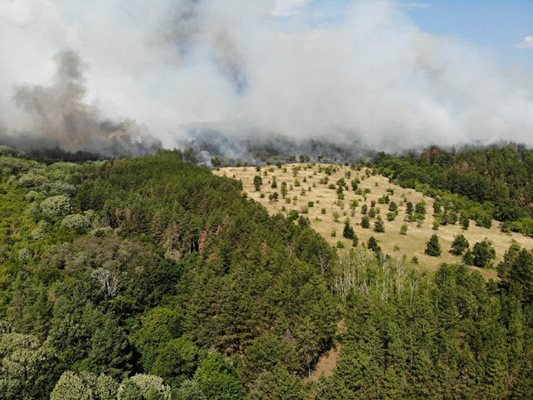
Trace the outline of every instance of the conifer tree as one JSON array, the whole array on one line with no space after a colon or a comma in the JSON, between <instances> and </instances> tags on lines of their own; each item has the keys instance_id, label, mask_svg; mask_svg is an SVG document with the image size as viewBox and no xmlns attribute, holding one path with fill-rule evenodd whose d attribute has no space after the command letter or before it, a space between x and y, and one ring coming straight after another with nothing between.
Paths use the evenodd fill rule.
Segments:
<instances>
[{"instance_id":1,"label":"conifer tree","mask_svg":"<svg viewBox=\"0 0 533 400\"><path fill-rule=\"evenodd\" d=\"M435 257L440 256L441 252L441 249L438 236L434 234L427 243L425 253L428 255Z\"/></svg>"}]
</instances>

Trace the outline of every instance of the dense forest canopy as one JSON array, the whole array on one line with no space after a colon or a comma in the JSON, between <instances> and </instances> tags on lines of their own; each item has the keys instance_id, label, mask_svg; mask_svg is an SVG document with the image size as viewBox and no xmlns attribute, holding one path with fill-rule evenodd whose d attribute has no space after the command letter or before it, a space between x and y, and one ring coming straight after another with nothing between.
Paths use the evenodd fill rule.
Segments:
<instances>
[{"instance_id":1,"label":"dense forest canopy","mask_svg":"<svg viewBox=\"0 0 533 400\"><path fill-rule=\"evenodd\" d=\"M487 281L463 265L443 265L436 274L421 273L412 261L394 258L360 245L340 256L309 225L304 216L292 220L279 215L270 217L264 208L243 196L239 181L214 176L208 168L184 162L182 152L160 151L156 156L80 163L59 162L48 165L5 150L0 158L0 399L151 399L276 399L283 400L441 398L523 399L532 397L533 251L513 244L498 267L499 282ZM445 174L455 163L441 165L409 158L382 157L377 166L401 181L400 167ZM334 346L341 350L334 374L316 381L308 379L320 357ZM487 178L509 186L508 201L520 204L532 183L502 177L499 171ZM532 170L528 151L521 157L528 177ZM420 175L415 183L427 183ZM499 204L495 199L479 199Z\"/></svg>"}]
</instances>

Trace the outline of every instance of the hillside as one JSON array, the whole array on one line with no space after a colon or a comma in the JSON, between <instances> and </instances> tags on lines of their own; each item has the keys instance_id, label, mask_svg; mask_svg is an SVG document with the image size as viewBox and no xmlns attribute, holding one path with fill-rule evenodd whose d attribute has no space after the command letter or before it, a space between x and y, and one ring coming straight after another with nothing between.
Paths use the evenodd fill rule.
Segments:
<instances>
[{"instance_id":1,"label":"hillside","mask_svg":"<svg viewBox=\"0 0 533 400\"><path fill-rule=\"evenodd\" d=\"M450 253L451 245L456 235L463 234L472 247L475 243L488 239L497 251L494 265L501 261L505 252L514 241L529 249L533 249L533 238L512 232L506 233L502 232L497 221L493 221L490 228L479 226L471 219L467 230L463 230L460 219L460 212L457 212L456 222L438 226L437 230L433 230L436 217L434 213L434 199L409 188L404 188L390 182L387 178L380 175L373 175L365 168L358 170L349 166L320 164L289 164L279 167L262 167L258 170L254 167L233 167L221 168L214 173L242 181L244 192L251 198L260 203L272 214L281 213L288 216L293 210L308 218L312 227L334 246L341 242L346 250L352 247L352 241L343 237L343 230L346 220L352 226L361 243L367 243L370 236L374 236L384 252L398 256L417 257L420 268L435 271L441 263L462 263L462 257ZM375 217L370 219L370 227L365 229L361 226L362 210L365 204L369 211L374 201L376 213L383 219L385 233L374 232ZM406 210L408 201L414 205L421 202L425 203L426 213L422 222L408 220ZM426 243L433 234L437 234L443 251L439 257L433 257L425 254ZM496 278L495 269L485 269L471 266L487 278ZM397 205L397 214L391 222L386 219L391 201ZM349 187L342 192L343 200L339 200L336 183L343 179ZM255 191L254 176L260 176L263 182L259 191ZM287 193L284 200L280 191L284 181L287 185ZM268 196L277 191L279 196L278 201L272 201ZM353 180L358 180L358 191L354 190L349 183ZM403 224L408 227L405 235L399 234ZM378 203L384 196L388 196L388 203ZM272 189L272 181L276 181L277 187Z\"/></svg>"},{"instance_id":2,"label":"hillside","mask_svg":"<svg viewBox=\"0 0 533 400\"><path fill-rule=\"evenodd\" d=\"M531 322L533 298L533 255L529 238L471 225L465 233L471 241L491 234L497 251L497 270L432 263L428 274L425 260L461 260L446 253L446 239L441 237L442 256L429 258L421 254L431 215L429 198L423 223L409 222L406 237L390 238L401 221L385 221L385 233L372 232L382 248L371 250L342 237L346 217L362 243L370 233L356 225L364 201L350 209L346 204L357 196L369 202L389 193L389 204L379 204L382 210L397 201L399 220L408 201L421 203L422 195L396 187L365 169L317 165L219 170L217 174L244 174L244 182L214 175L210 169L185 162L180 151L161 151L155 156L92 162L43 164L9 152L0 159L0 398L8 400L300 400L420 398L513 399L532 398ZM272 184L275 175L280 194L286 178L288 204L274 198ZM260 172L262 191L273 195L262 198L252 182ZM413 219L421 220L423 212L416 204ZM483 279L479 272L498 277L498 282ZM341 224L331 220L337 207ZM286 205L287 217L274 211ZM333 205L341 194L345 206ZM449 223L437 230L458 228ZM513 237L518 241L505 249ZM508 242L495 243L500 236ZM392 245L391 257L384 256Z\"/></svg>"}]
</instances>

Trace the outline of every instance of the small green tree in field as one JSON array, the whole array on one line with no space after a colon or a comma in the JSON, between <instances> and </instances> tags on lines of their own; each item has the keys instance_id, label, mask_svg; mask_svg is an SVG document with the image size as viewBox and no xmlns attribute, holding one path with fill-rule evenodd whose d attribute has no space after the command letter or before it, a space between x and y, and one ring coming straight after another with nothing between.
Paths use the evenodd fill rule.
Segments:
<instances>
[{"instance_id":1,"label":"small green tree in field","mask_svg":"<svg viewBox=\"0 0 533 400\"><path fill-rule=\"evenodd\" d=\"M370 228L370 221L368 217L369 216L365 216L367 215L363 216L361 220L361 224L362 228L366 229Z\"/></svg>"},{"instance_id":2,"label":"small green tree in field","mask_svg":"<svg viewBox=\"0 0 533 400\"><path fill-rule=\"evenodd\" d=\"M493 259L495 258L496 254L495 250L491 243L486 239L484 241L476 243L473 247L472 251L473 255L473 265L477 266L482 268L489 267Z\"/></svg>"},{"instance_id":3,"label":"small green tree in field","mask_svg":"<svg viewBox=\"0 0 533 400\"><path fill-rule=\"evenodd\" d=\"M461 216L461 222L462 228L464 231L468 230L470 222L469 218L465 216Z\"/></svg>"},{"instance_id":4,"label":"small green tree in field","mask_svg":"<svg viewBox=\"0 0 533 400\"><path fill-rule=\"evenodd\" d=\"M456 255L460 255L464 253L469 247L469 244L467 240L464 235L460 234L454 238L454 240L451 246L451 253Z\"/></svg>"},{"instance_id":5,"label":"small green tree in field","mask_svg":"<svg viewBox=\"0 0 533 400\"><path fill-rule=\"evenodd\" d=\"M374 231L378 233L384 233L385 231L384 223L379 215L374 224Z\"/></svg>"},{"instance_id":6,"label":"small green tree in field","mask_svg":"<svg viewBox=\"0 0 533 400\"><path fill-rule=\"evenodd\" d=\"M400 235L407 235L408 230L408 226L407 224L403 224L400 229Z\"/></svg>"},{"instance_id":7,"label":"small green tree in field","mask_svg":"<svg viewBox=\"0 0 533 400\"><path fill-rule=\"evenodd\" d=\"M262 178L260 176L256 175L253 182L254 183L255 191L260 191L262 183Z\"/></svg>"},{"instance_id":8,"label":"small green tree in field","mask_svg":"<svg viewBox=\"0 0 533 400\"><path fill-rule=\"evenodd\" d=\"M282 182L281 185L281 190L282 198L285 199L285 198L288 193L287 184L286 182Z\"/></svg>"},{"instance_id":9,"label":"small green tree in field","mask_svg":"<svg viewBox=\"0 0 533 400\"><path fill-rule=\"evenodd\" d=\"M352 226L348 223L345 223L343 231L343 237L349 239L354 239L355 233Z\"/></svg>"},{"instance_id":10,"label":"small green tree in field","mask_svg":"<svg viewBox=\"0 0 533 400\"><path fill-rule=\"evenodd\" d=\"M441 249L438 236L434 234L427 243L425 252L427 255L435 257L440 256L441 252Z\"/></svg>"},{"instance_id":11,"label":"small green tree in field","mask_svg":"<svg viewBox=\"0 0 533 400\"><path fill-rule=\"evenodd\" d=\"M463 257L463 262L467 265L473 265L474 263L474 257L473 252L469 249L467 249Z\"/></svg>"},{"instance_id":12,"label":"small green tree in field","mask_svg":"<svg viewBox=\"0 0 533 400\"><path fill-rule=\"evenodd\" d=\"M381 253L381 249L377 241L374 236L371 236L368 240L367 244L367 248L377 253Z\"/></svg>"}]
</instances>

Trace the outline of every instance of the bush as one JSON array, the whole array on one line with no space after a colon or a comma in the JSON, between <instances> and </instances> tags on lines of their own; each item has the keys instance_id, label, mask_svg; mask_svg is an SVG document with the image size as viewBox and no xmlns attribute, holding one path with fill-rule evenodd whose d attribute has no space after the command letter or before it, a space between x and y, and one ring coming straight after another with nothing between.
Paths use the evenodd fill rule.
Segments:
<instances>
[{"instance_id":1,"label":"bush","mask_svg":"<svg viewBox=\"0 0 533 400\"><path fill-rule=\"evenodd\" d=\"M400 235L407 235L408 230L408 226L405 224L403 224L400 229Z\"/></svg>"},{"instance_id":2,"label":"bush","mask_svg":"<svg viewBox=\"0 0 533 400\"><path fill-rule=\"evenodd\" d=\"M368 217L367 216L363 216L361 220L361 224L362 228L366 229L370 228L370 221Z\"/></svg>"}]
</instances>

